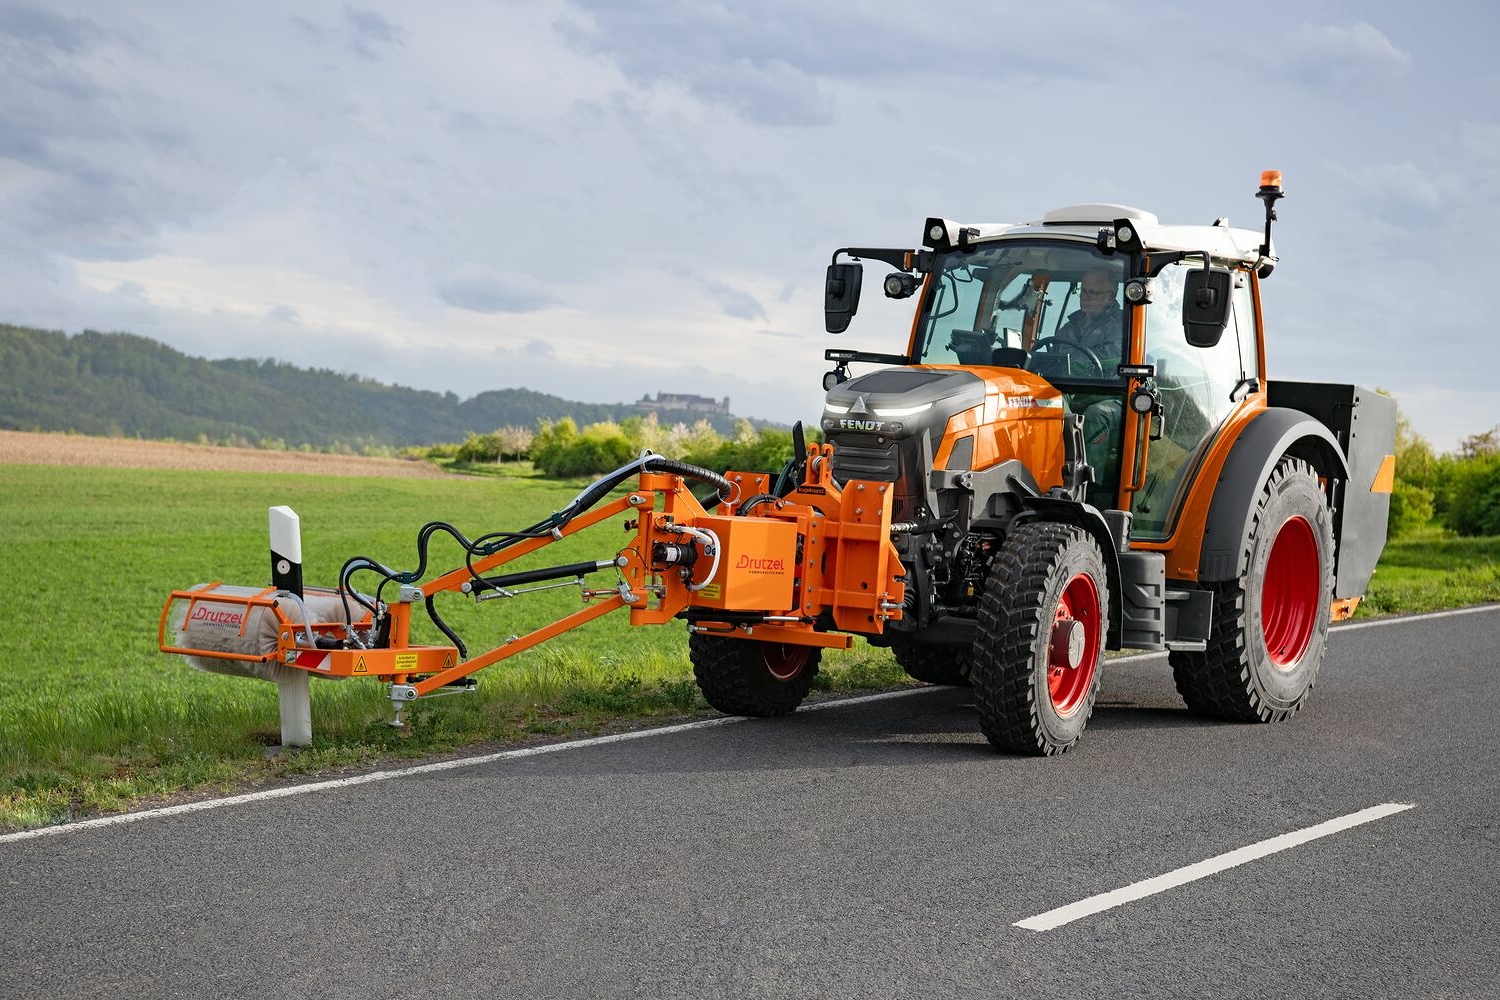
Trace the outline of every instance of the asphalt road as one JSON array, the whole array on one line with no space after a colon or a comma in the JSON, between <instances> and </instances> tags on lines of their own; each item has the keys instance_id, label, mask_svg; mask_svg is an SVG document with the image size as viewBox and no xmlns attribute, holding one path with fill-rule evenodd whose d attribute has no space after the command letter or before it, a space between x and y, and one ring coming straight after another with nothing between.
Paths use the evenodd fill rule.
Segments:
<instances>
[{"instance_id":1,"label":"asphalt road","mask_svg":"<svg viewBox=\"0 0 1500 1000\"><path fill-rule=\"evenodd\" d=\"M1254 727L1198 721L1180 706L1163 656L1109 665L1099 708L1077 749L1050 761L998 756L981 740L968 692L948 689L474 766L0 844L0 997L28 997L1492 997L1500 995L1500 609L1337 630L1310 706L1288 723ZM1412 808L1040 933L1013 925L1039 913L1385 802Z\"/></svg>"}]
</instances>

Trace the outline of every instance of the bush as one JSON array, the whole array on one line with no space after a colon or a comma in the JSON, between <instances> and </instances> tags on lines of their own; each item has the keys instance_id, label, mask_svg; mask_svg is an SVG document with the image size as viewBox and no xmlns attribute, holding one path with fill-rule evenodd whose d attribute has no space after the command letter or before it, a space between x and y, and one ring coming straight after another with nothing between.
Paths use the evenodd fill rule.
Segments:
<instances>
[{"instance_id":1,"label":"bush","mask_svg":"<svg viewBox=\"0 0 1500 1000\"><path fill-rule=\"evenodd\" d=\"M455 456L456 461L464 463L498 462L501 452L501 442L497 434L487 434L483 435L471 433L457 449Z\"/></svg>"},{"instance_id":2,"label":"bush","mask_svg":"<svg viewBox=\"0 0 1500 1000\"><path fill-rule=\"evenodd\" d=\"M1470 536L1487 535L1500 535L1500 454L1483 454L1441 463L1440 487L1437 505L1444 525L1457 534Z\"/></svg>"},{"instance_id":3,"label":"bush","mask_svg":"<svg viewBox=\"0 0 1500 1000\"><path fill-rule=\"evenodd\" d=\"M1389 540L1405 537L1429 523L1434 515L1433 491L1399 479L1395 483L1391 497L1387 533Z\"/></svg>"},{"instance_id":4,"label":"bush","mask_svg":"<svg viewBox=\"0 0 1500 1000\"><path fill-rule=\"evenodd\" d=\"M534 466L545 475L555 477L570 477L608 472L628 462L638 451L627 438L619 425L611 423L593 424L580 433L571 417L554 423L543 421L531 444L531 455Z\"/></svg>"}]
</instances>

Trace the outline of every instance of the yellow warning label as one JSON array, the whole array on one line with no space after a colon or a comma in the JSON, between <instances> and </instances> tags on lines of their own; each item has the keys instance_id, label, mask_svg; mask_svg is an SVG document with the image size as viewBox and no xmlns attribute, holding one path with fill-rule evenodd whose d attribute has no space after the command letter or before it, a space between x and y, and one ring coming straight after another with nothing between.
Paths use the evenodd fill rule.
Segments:
<instances>
[{"instance_id":1,"label":"yellow warning label","mask_svg":"<svg viewBox=\"0 0 1500 1000\"><path fill-rule=\"evenodd\" d=\"M700 589L698 593L700 596L708 600L719 600L722 596L722 585L718 583L712 583Z\"/></svg>"},{"instance_id":2,"label":"yellow warning label","mask_svg":"<svg viewBox=\"0 0 1500 1000\"><path fill-rule=\"evenodd\" d=\"M418 664L418 655L413 653L398 654L395 658L395 667L398 672L411 671L416 669Z\"/></svg>"},{"instance_id":3,"label":"yellow warning label","mask_svg":"<svg viewBox=\"0 0 1500 1000\"><path fill-rule=\"evenodd\" d=\"M445 657L442 668L444 671L451 668L455 665L454 656L450 651Z\"/></svg>"},{"instance_id":4,"label":"yellow warning label","mask_svg":"<svg viewBox=\"0 0 1500 1000\"><path fill-rule=\"evenodd\" d=\"M364 658L359 656L353 669L353 672L368 672L367 666Z\"/></svg>"}]
</instances>

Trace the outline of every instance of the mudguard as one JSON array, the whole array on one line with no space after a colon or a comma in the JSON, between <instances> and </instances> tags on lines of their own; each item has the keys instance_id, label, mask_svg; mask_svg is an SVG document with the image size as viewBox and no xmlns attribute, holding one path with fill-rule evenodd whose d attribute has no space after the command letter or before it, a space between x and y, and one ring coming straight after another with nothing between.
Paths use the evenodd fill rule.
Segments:
<instances>
[{"instance_id":1,"label":"mudguard","mask_svg":"<svg viewBox=\"0 0 1500 1000\"><path fill-rule=\"evenodd\" d=\"M1123 594L1119 553L1116 542L1099 510L1088 504L1073 499L1043 495L1016 488L1023 509L1015 521L1035 520L1065 523L1082 528L1092 536L1101 551L1107 572L1110 597L1109 624L1106 647L1119 650L1122 636Z\"/></svg>"},{"instance_id":2,"label":"mudguard","mask_svg":"<svg viewBox=\"0 0 1500 1000\"><path fill-rule=\"evenodd\" d=\"M1263 486L1278 462L1287 454L1306 460L1329 483L1330 507L1333 503L1333 484L1349 479L1348 466L1339 442L1325 425L1302 410L1270 406L1254 418L1239 435L1220 473L1206 521L1199 566L1199 582L1238 580L1246 571L1246 545L1252 512Z\"/></svg>"}]
</instances>

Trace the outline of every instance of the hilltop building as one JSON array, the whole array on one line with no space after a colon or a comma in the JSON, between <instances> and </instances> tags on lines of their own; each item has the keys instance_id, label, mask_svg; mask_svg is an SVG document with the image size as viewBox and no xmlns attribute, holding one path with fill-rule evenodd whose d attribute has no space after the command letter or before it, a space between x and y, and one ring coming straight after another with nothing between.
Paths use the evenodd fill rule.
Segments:
<instances>
[{"instance_id":1,"label":"hilltop building","mask_svg":"<svg viewBox=\"0 0 1500 1000\"><path fill-rule=\"evenodd\" d=\"M645 396L635 405L643 409L669 411L684 411L726 415L730 413L730 400L728 396L721 400L695 395L658 392L654 401L649 395Z\"/></svg>"}]
</instances>

